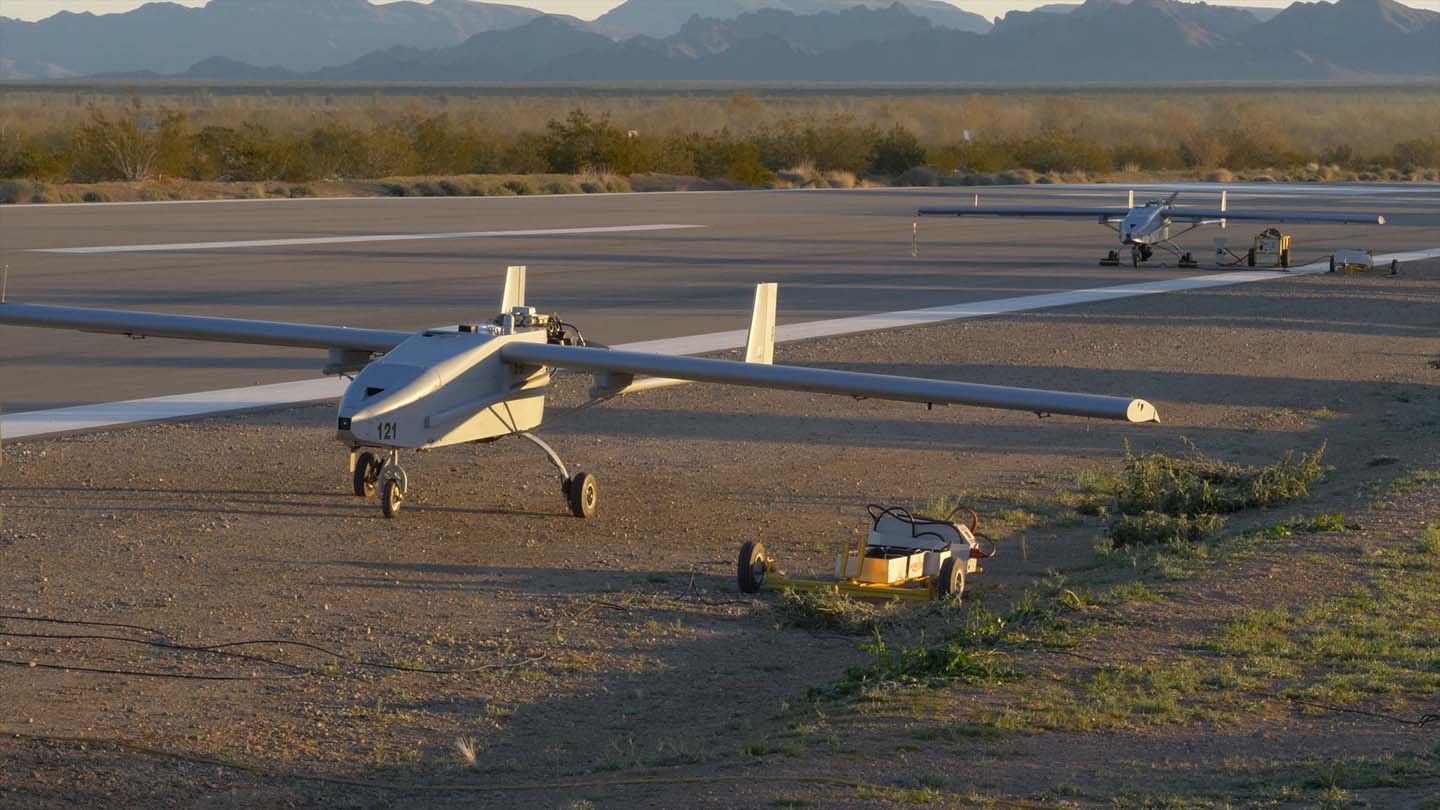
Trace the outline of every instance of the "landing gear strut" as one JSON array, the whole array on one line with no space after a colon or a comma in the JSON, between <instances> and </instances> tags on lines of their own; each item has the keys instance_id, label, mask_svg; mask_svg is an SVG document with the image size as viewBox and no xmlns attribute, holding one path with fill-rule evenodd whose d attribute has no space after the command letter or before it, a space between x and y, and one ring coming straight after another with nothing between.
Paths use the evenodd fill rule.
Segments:
<instances>
[{"instance_id":1,"label":"landing gear strut","mask_svg":"<svg viewBox=\"0 0 1440 810\"><path fill-rule=\"evenodd\" d=\"M1138 268L1141 262L1147 261L1153 256L1153 250L1149 245L1143 244L1132 245L1131 252L1132 266Z\"/></svg>"},{"instance_id":2,"label":"landing gear strut","mask_svg":"<svg viewBox=\"0 0 1440 810\"><path fill-rule=\"evenodd\" d=\"M399 462L399 450L391 450L382 455L369 451L352 451L353 489L357 497L372 497L378 495L384 516L389 519L397 517L408 491L408 476ZM560 475L561 491L572 514L580 518L591 518L596 514L598 503L597 477L590 473L578 472L572 477L556 452L546 442L530 433L523 432L518 434L541 449Z\"/></svg>"},{"instance_id":3,"label":"landing gear strut","mask_svg":"<svg viewBox=\"0 0 1440 810\"><path fill-rule=\"evenodd\" d=\"M563 462L553 448L537 436L523 431L520 436L533 443L542 450L561 476L561 490L573 515L583 519L592 518L596 512L598 501L598 491L595 475L584 472L577 472L573 477L569 474Z\"/></svg>"},{"instance_id":4,"label":"landing gear strut","mask_svg":"<svg viewBox=\"0 0 1440 810\"><path fill-rule=\"evenodd\" d=\"M383 514L388 519L396 518L408 490L408 476L399 463L399 450L392 450L382 463L379 473L380 488L380 500Z\"/></svg>"}]
</instances>

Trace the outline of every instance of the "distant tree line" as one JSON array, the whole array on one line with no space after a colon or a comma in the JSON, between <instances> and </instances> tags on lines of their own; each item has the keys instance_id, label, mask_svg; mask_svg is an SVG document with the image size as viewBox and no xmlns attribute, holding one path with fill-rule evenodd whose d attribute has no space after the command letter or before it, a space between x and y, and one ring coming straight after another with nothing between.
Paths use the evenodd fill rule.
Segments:
<instances>
[{"instance_id":1,"label":"distant tree line","mask_svg":"<svg viewBox=\"0 0 1440 810\"><path fill-rule=\"evenodd\" d=\"M0 177L83 182L171 177L196 180L296 182L432 175L606 172L623 175L654 173L728 179L756 187L775 181L776 173L800 166L872 177L893 177L924 165L938 172L995 172L1022 169L1043 173L1276 168L1322 165L1357 171L1388 169L1411 171L1440 167L1440 134L1396 142L1388 152L1361 153L1346 145L1308 146L1274 129L1233 127L1186 133L1172 144L1108 142L1054 126L1025 136L924 143L907 127L862 124L845 115L793 117L740 130L647 133L623 129L606 114L596 115L577 109L535 131L510 131L454 120L446 113L416 114L369 126L324 119L278 126L254 122L197 126L189 113L171 108L149 108L134 98L110 109L91 105L78 126L0 133Z\"/></svg>"}]
</instances>

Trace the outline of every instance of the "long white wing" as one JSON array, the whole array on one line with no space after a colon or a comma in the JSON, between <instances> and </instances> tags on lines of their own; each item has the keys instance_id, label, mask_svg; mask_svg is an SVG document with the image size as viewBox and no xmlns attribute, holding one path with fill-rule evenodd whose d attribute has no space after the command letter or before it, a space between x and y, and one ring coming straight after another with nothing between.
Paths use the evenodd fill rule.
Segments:
<instances>
[{"instance_id":1,"label":"long white wing","mask_svg":"<svg viewBox=\"0 0 1440 810\"><path fill-rule=\"evenodd\" d=\"M0 304L0 324L53 328L144 337L169 338L248 344L312 348L375 353L388 351L413 334L407 332L292 323L100 309L21 304Z\"/></svg>"},{"instance_id":2,"label":"long white wing","mask_svg":"<svg viewBox=\"0 0 1440 810\"><path fill-rule=\"evenodd\" d=\"M1283 211L1206 209L1186 208L1169 208L1164 215L1171 220L1183 222L1216 220L1221 219L1265 221L1279 223L1332 223L1382 225L1386 222L1383 215L1372 213Z\"/></svg>"},{"instance_id":3,"label":"long white wing","mask_svg":"<svg viewBox=\"0 0 1440 810\"><path fill-rule=\"evenodd\" d=\"M1106 219L1122 218L1129 213L1129 209L1117 207L1097 208L1027 206L945 206L943 207L922 207L917 212L919 216L987 216L1012 217Z\"/></svg>"},{"instance_id":4,"label":"long white wing","mask_svg":"<svg viewBox=\"0 0 1440 810\"><path fill-rule=\"evenodd\" d=\"M926 403L967 405L1138 422L1159 421L1155 408L1146 400L1063 392L782 365L774 365L516 341L500 348L501 358L516 365L564 367L571 369L633 376L650 375L666 378Z\"/></svg>"}]
</instances>

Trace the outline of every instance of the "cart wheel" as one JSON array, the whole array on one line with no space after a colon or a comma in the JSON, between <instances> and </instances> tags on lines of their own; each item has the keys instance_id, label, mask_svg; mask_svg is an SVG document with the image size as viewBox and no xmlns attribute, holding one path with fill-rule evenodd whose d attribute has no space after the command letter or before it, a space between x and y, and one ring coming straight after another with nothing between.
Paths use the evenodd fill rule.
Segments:
<instances>
[{"instance_id":1,"label":"cart wheel","mask_svg":"<svg viewBox=\"0 0 1440 810\"><path fill-rule=\"evenodd\" d=\"M768 568L768 560L766 559L763 545L755 541L746 541L740 548L737 564L737 579L739 589L745 593L757 593L763 584Z\"/></svg>"},{"instance_id":2,"label":"cart wheel","mask_svg":"<svg viewBox=\"0 0 1440 810\"><path fill-rule=\"evenodd\" d=\"M966 561L952 555L944 561L941 566L935 582L934 597L939 600L957 600L961 598L965 587L965 574Z\"/></svg>"}]
</instances>

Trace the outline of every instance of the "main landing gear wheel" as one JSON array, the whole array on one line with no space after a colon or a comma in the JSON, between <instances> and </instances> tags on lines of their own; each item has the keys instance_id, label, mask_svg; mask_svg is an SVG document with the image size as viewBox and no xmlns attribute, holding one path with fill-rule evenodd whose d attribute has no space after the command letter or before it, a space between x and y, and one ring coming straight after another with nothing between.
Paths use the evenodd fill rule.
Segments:
<instances>
[{"instance_id":1,"label":"main landing gear wheel","mask_svg":"<svg viewBox=\"0 0 1440 810\"><path fill-rule=\"evenodd\" d=\"M357 457L353 474L353 482L354 494L359 497L371 497L375 495L381 465L379 459L372 453L364 452Z\"/></svg>"},{"instance_id":2,"label":"main landing gear wheel","mask_svg":"<svg viewBox=\"0 0 1440 810\"><path fill-rule=\"evenodd\" d=\"M763 584L768 568L768 564L763 545L755 541L746 541L740 548L737 564L737 580L740 591L752 594L758 592Z\"/></svg>"},{"instance_id":3,"label":"main landing gear wheel","mask_svg":"<svg viewBox=\"0 0 1440 810\"><path fill-rule=\"evenodd\" d=\"M572 514L577 517L587 519L595 516L598 500L598 493L595 475L584 472L579 472L562 487Z\"/></svg>"},{"instance_id":4,"label":"main landing gear wheel","mask_svg":"<svg viewBox=\"0 0 1440 810\"><path fill-rule=\"evenodd\" d=\"M388 519L394 519L400 510L404 496L402 490L401 482L395 478L387 478L381 489L381 505L384 516Z\"/></svg>"},{"instance_id":5,"label":"main landing gear wheel","mask_svg":"<svg viewBox=\"0 0 1440 810\"><path fill-rule=\"evenodd\" d=\"M962 597L965 586L965 560L951 555L942 563L934 584L934 597L939 600L958 600Z\"/></svg>"}]
</instances>

